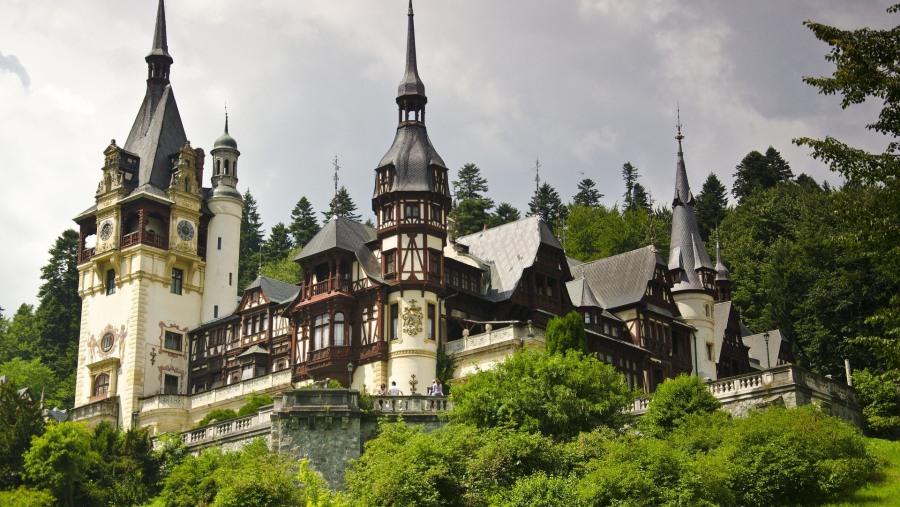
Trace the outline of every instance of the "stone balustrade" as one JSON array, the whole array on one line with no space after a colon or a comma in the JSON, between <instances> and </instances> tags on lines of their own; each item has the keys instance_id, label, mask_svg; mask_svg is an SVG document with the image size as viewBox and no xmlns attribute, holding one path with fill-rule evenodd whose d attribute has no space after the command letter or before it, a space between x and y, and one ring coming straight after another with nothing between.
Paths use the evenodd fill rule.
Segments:
<instances>
[{"instance_id":1,"label":"stone balustrade","mask_svg":"<svg viewBox=\"0 0 900 507\"><path fill-rule=\"evenodd\" d=\"M447 342L444 346L445 353L451 355L474 351L495 345L523 344L529 341L544 342L544 330L525 323L517 323L497 329L489 329L483 333L467 336L460 339Z\"/></svg>"},{"instance_id":2,"label":"stone balustrade","mask_svg":"<svg viewBox=\"0 0 900 507\"><path fill-rule=\"evenodd\" d=\"M446 396L408 395L402 396L373 396L374 410L377 413L433 414L447 412L452 411L453 405Z\"/></svg>"},{"instance_id":3,"label":"stone balustrade","mask_svg":"<svg viewBox=\"0 0 900 507\"><path fill-rule=\"evenodd\" d=\"M273 406L264 407L257 414L219 422L214 422L208 425L183 432L179 434L190 449L223 443L223 440L232 441L248 441L259 436L267 437L271 429L271 416L273 412Z\"/></svg>"},{"instance_id":4,"label":"stone balustrade","mask_svg":"<svg viewBox=\"0 0 900 507\"><path fill-rule=\"evenodd\" d=\"M291 389L291 371L288 369L267 375L210 390L206 392L192 395L175 395L165 394L147 397L141 400L141 413L163 409L183 409L188 410L197 409L247 396L252 393L271 392L280 389Z\"/></svg>"},{"instance_id":5,"label":"stone balustrade","mask_svg":"<svg viewBox=\"0 0 900 507\"><path fill-rule=\"evenodd\" d=\"M74 421L79 421L91 419L105 420L111 422L116 425L118 420L119 404L118 396L113 396L108 398L85 405L79 406L72 409L69 413L69 420Z\"/></svg>"}]
</instances>

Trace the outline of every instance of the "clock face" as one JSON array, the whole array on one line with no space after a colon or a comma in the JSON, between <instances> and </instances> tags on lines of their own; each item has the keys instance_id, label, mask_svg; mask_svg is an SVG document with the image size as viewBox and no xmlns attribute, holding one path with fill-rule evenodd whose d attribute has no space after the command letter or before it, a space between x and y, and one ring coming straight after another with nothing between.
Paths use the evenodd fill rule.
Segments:
<instances>
[{"instance_id":1,"label":"clock face","mask_svg":"<svg viewBox=\"0 0 900 507\"><path fill-rule=\"evenodd\" d=\"M113 229L113 225L111 220L106 220L102 222L100 230L100 238L105 241L109 239L112 235Z\"/></svg>"},{"instance_id":2,"label":"clock face","mask_svg":"<svg viewBox=\"0 0 900 507\"><path fill-rule=\"evenodd\" d=\"M194 227L192 223L186 220L181 220L177 226L177 231L180 238L185 241L189 241L193 238L194 234Z\"/></svg>"}]
</instances>

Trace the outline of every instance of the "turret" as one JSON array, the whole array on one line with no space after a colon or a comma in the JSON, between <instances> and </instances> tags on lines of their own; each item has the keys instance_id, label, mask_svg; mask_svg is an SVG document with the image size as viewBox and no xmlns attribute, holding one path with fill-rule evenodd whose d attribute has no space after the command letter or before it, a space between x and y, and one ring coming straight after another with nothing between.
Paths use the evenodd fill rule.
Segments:
<instances>
[{"instance_id":1,"label":"turret","mask_svg":"<svg viewBox=\"0 0 900 507\"><path fill-rule=\"evenodd\" d=\"M718 232L718 228L716 231L716 277L715 281L716 287L716 302L731 301L731 295L732 281L729 269L727 267L721 260L721 252Z\"/></svg>"}]
</instances>

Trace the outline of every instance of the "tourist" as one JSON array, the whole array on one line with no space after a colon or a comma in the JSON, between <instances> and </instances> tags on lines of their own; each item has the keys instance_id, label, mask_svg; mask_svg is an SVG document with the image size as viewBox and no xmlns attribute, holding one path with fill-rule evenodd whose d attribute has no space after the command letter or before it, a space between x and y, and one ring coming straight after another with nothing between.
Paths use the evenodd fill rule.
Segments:
<instances>
[{"instance_id":1,"label":"tourist","mask_svg":"<svg viewBox=\"0 0 900 507\"><path fill-rule=\"evenodd\" d=\"M388 393L387 389L386 384L382 383L379 388L376 389L375 395L378 396L386 396Z\"/></svg>"},{"instance_id":2,"label":"tourist","mask_svg":"<svg viewBox=\"0 0 900 507\"><path fill-rule=\"evenodd\" d=\"M443 392L442 385L439 379L435 378L433 382L431 390L431 394L434 396L443 396Z\"/></svg>"},{"instance_id":3,"label":"tourist","mask_svg":"<svg viewBox=\"0 0 900 507\"><path fill-rule=\"evenodd\" d=\"M388 390L388 394L392 396L398 396L403 395L402 391L398 388L395 381L392 381L391 384L390 388Z\"/></svg>"}]
</instances>

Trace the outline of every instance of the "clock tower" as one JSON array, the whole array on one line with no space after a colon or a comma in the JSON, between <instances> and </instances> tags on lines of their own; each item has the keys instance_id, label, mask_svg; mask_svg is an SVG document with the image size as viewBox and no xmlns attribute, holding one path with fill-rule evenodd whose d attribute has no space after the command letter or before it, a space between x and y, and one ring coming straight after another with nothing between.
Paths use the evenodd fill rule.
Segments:
<instances>
[{"instance_id":1,"label":"clock tower","mask_svg":"<svg viewBox=\"0 0 900 507\"><path fill-rule=\"evenodd\" d=\"M79 344L74 419L95 422L106 420L121 428L155 423L153 413L141 400L155 395L172 395L167 427L184 426L186 417L176 400L187 392L188 358L187 332L205 319L211 319L218 304L224 313L234 310L236 288L225 294L207 294L207 272L213 266L215 292L223 285L222 272L237 272L237 239L240 227L241 200L233 186L237 181L233 171L228 178L219 175L216 190L202 189L205 153L188 142L169 79L173 59L168 52L164 3L160 0L151 50L145 59L148 66L146 94L124 146L112 141L106 149L94 205L74 218L80 227L79 292L83 301ZM234 249L233 255L208 255L211 246L217 245L221 236L224 248ZM237 160L236 142L229 153L233 164ZM218 206L216 199L228 202Z\"/></svg>"}]
</instances>

